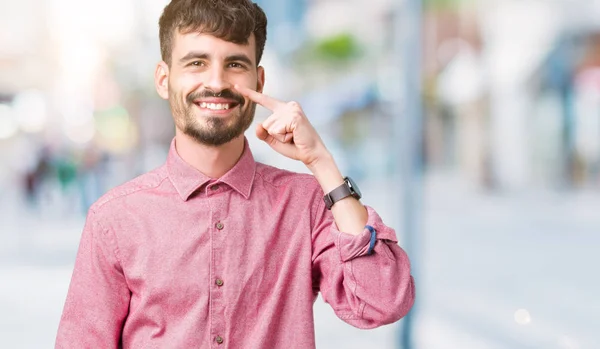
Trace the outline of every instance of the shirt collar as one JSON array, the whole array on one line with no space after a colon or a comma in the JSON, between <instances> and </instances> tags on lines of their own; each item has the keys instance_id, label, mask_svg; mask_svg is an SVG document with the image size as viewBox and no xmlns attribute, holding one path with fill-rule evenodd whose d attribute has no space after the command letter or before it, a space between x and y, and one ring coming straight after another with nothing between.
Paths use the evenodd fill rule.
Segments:
<instances>
[{"instance_id":1,"label":"shirt collar","mask_svg":"<svg viewBox=\"0 0 600 349\"><path fill-rule=\"evenodd\" d=\"M166 165L169 178L183 201L187 201L191 195L205 184L213 180L184 161L177 152L174 138L171 143ZM247 139L245 137L243 154L233 168L216 181L227 184L247 199L249 198L253 183L256 168L256 164L249 146Z\"/></svg>"}]
</instances>

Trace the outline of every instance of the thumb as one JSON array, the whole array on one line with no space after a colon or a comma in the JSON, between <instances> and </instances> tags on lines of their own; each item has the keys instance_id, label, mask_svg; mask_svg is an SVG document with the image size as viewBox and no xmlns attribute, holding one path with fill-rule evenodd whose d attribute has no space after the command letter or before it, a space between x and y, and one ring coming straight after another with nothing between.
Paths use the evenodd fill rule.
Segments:
<instances>
[{"instance_id":1,"label":"thumb","mask_svg":"<svg viewBox=\"0 0 600 349\"><path fill-rule=\"evenodd\" d=\"M256 136L261 140L265 141L265 139L269 136L268 132L262 125L262 123L259 123L256 128Z\"/></svg>"}]
</instances>

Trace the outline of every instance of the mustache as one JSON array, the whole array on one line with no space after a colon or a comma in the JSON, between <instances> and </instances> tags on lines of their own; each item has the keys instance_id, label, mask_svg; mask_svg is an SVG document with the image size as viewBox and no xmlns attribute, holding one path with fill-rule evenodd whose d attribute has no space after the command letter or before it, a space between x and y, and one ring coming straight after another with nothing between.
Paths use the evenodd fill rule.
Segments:
<instances>
[{"instance_id":1,"label":"mustache","mask_svg":"<svg viewBox=\"0 0 600 349\"><path fill-rule=\"evenodd\" d=\"M217 97L230 99L233 100L241 106L245 105L245 98L240 94L236 93L229 89L222 90L221 92L217 93L209 89L206 89L201 91L195 92L189 94L186 99L189 104L193 104L195 99L204 98L213 98Z\"/></svg>"}]
</instances>

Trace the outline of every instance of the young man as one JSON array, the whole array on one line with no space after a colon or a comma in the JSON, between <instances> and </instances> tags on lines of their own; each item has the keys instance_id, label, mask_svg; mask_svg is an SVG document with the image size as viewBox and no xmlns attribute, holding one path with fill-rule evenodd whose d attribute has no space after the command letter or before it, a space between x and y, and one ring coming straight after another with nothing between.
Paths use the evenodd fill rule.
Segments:
<instances>
[{"instance_id":1,"label":"young man","mask_svg":"<svg viewBox=\"0 0 600 349\"><path fill-rule=\"evenodd\" d=\"M56 342L56 348L315 348L313 305L319 291L341 319L359 328L371 328L397 321L411 309L415 293L407 255L398 245L394 230L385 225L375 211L360 204L360 192L351 179L343 177L327 149L298 104L279 101L261 93L265 82L265 71L259 65L266 38L266 18L261 8L247 0L173 0L165 9L160 20L161 59L154 74L158 94L169 101L177 130L165 165L108 192L89 209ZM257 103L274 113L256 128L256 136L285 156L302 161L315 176L289 172L254 162L244 132L252 121Z\"/></svg>"}]
</instances>

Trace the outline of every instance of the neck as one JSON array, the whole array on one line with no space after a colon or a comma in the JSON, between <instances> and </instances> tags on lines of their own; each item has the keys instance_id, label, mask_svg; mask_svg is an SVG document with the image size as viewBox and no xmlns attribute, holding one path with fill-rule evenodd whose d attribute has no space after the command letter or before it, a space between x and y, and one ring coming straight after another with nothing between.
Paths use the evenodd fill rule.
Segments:
<instances>
[{"instance_id":1,"label":"neck","mask_svg":"<svg viewBox=\"0 0 600 349\"><path fill-rule=\"evenodd\" d=\"M205 175L211 178L220 178L232 168L233 168L241 156L244 150L244 138L243 134L229 142L220 146L208 146L200 143L185 134L177 128L175 137L177 153L184 161Z\"/></svg>"}]
</instances>

